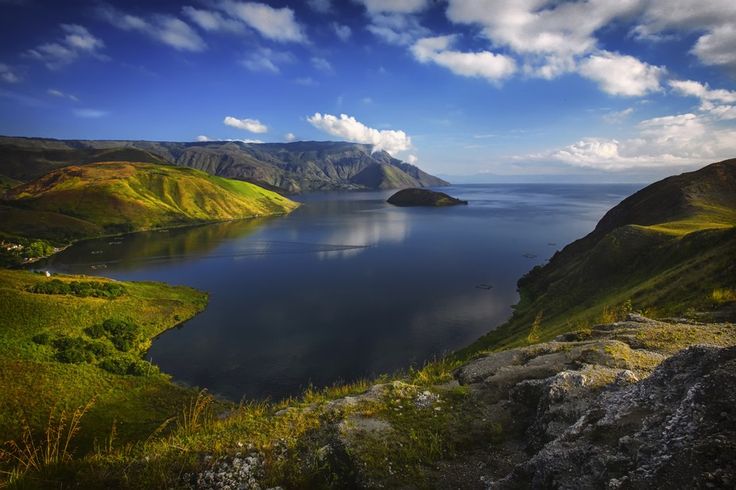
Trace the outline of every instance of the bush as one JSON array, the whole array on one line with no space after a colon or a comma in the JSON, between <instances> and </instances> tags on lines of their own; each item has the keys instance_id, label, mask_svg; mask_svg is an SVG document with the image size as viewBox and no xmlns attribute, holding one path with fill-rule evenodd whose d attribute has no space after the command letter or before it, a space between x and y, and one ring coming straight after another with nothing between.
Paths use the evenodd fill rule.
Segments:
<instances>
[{"instance_id":1,"label":"bush","mask_svg":"<svg viewBox=\"0 0 736 490\"><path fill-rule=\"evenodd\" d=\"M113 374L123 375L127 374L130 363L130 361L123 357L109 357L102 360L98 365L101 368Z\"/></svg>"},{"instance_id":2,"label":"bush","mask_svg":"<svg viewBox=\"0 0 736 490\"><path fill-rule=\"evenodd\" d=\"M41 282L29 288L30 292L41 294L75 295L81 297L95 297L112 299L124 295L127 291L123 285L115 283L108 283L96 281L74 281L67 283L57 279L51 279L53 280Z\"/></svg>"},{"instance_id":3,"label":"bush","mask_svg":"<svg viewBox=\"0 0 736 490\"><path fill-rule=\"evenodd\" d=\"M42 345L46 345L50 344L51 340L51 335L47 332L42 332L32 337L32 341L37 344Z\"/></svg>"},{"instance_id":4,"label":"bush","mask_svg":"<svg viewBox=\"0 0 736 490\"><path fill-rule=\"evenodd\" d=\"M84 339L76 337L61 337L54 340L53 345L57 350L55 357L59 362L76 364L88 362L92 362L94 359L94 354L88 348L88 344Z\"/></svg>"},{"instance_id":5,"label":"bush","mask_svg":"<svg viewBox=\"0 0 736 490\"><path fill-rule=\"evenodd\" d=\"M140 327L128 320L124 320L108 319L103 322L102 326L106 333L106 335L117 349L124 352L131 350L138 342L140 337Z\"/></svg>"},{"instance_id":6,"label":"bush","mask_svg":"<svg viewBox=\"0 0 736 490\"><path fill-rule=\"evenodd\" d=\"M93 342L88 342L86 347L88 351L92 352L97 359L101 359L110 356L113 352L113 348L108 344L102 341L91 341Z\"/></svg>"},{"instance_id":7,"label":"bush","mask_svg":"<svg viewBox=\"0 0 736 490\"><path fill-rule=\"evenodd\" d=\"M90 337L96 339L103 337L107 334L104 328L101 324L96 324L91 326L84 329L84 333Z\"/></svg>"},{"instance_id":8,"label":"bush","mask_svg":"<svg viewBox=\"0 0 736 490\"><path fill-rule=\"evenodd\" d=\"M104 358L98 365L101 368L113 374L121 375L144 376L151 370L152 365L147 362L142 360L129 358L122 356Z\"/></svg>"}]
</instances>

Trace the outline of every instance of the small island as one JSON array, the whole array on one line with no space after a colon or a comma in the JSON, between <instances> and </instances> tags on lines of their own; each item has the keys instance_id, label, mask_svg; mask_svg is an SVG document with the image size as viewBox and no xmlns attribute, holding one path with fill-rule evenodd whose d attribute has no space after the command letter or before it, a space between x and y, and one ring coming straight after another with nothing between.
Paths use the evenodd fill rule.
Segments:
<instances>
[{"instance_id":1,"label":"small island","mask_svg":"<svg viewBox=\"0 0 736 490\"><path fill-rule=\"evenodd\" d=\"M400 190L391 196L386 202L398 206L406 207L411 206L432 206L436 207L458 205L467 205L468 202L450 196L444 193L420 188L410 188Z\"/></svg>"}]
</instances>

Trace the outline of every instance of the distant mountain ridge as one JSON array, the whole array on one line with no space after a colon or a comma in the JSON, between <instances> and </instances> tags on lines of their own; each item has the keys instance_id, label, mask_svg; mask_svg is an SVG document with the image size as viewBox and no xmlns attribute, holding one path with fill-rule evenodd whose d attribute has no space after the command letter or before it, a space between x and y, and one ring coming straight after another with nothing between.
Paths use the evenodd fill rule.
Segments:
<instances>
[{"instance_id":1,"label":"distant mountain ridge","mask_svg":"<svg viewBox=\"0 0 736 490\"><path fill-rule=\"evenodd\" d=\"M372 152L372 145L344 142L301 141L290 143L246 143L238 141L178 142L115 140L65 140L17 137L0 137L0 175L20 181L29 181L60 167L107 161L124 161L167 164L198 169L218 176L251 182L275 190L292 193L320 190L346 190L441 186L448 183L392 156L384 151Z\"/></svg>"}]
</instances>

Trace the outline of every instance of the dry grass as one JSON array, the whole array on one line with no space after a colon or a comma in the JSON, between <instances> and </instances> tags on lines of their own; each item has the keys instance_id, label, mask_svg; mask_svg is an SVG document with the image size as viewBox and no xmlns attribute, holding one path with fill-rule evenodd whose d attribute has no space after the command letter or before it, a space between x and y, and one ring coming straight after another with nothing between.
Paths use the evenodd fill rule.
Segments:
<instances>
[{"instance_id":1,"label":"dry grass","mask_svg":"<svg viewBox=\"0 0 736 490\"><path fill-rule=\"evenodd\" d=\"M29 471L39 472L47 467L71 461L72 457L71 443L79 431L82 418L90 410L94 403L94 399L70 412L62 410L57 414L55 409L50 412L46 427L41 436L37 438L28 424L24 422L22 435L19 439L6 442L5 447L0 452L0 459L9 461L11 469L4 472L7 476L7 484L13 483Z\"/></svg>"}]
</instances>

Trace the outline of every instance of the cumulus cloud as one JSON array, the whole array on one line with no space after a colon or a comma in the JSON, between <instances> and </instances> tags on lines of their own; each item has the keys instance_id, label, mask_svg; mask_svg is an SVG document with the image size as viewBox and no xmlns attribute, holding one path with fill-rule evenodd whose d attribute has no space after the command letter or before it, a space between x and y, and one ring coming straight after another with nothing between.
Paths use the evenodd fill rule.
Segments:
<instances>
[{"instance_id":1,"label":"cumulus cloud","mask_svg":"<svg viewBox=\"0 0 736 490\"><path fill-rule=\"evenodd\" d=\"M49 95L60 98L68 99L76 102L80 100L74 95L66 93L56 89L50 89L46 91Z\"/></svg>"},{"instance_id":2,"label":"cumulus cloud","mask_svg":"<svg viewBox=\"0 0 736 490\"><path fill-rule=\"evenodd\" d=\"M190 6L183 6L182 11L183 15L189 18L195 24L205 31L216 32L240 33L244 31L244 27L242 23L234 19L223 16L220 12L194 8Z\"/></svg>"},{"instance_id":3,"label":"cumulus cloud","mask_svg":"<svg viewBox=\"0 0 736 490\"><path fill-rule=\"evenodd\" d=\"M222 4L227 12L234 17L242 21L267 39L279 42L297 42L302 43L308 40L303 28L296 20L294 12L290 7L276 8L262 3L227 1Z\"/></svg>"},{"instance_id":4,"label":"cumulus cloud","mask_svg":"<svg viewBox=\"0 0 736 490\"><path fill-rule=\"evenodd\" d=\"M736 16L736 3L731 0L710 0L706 2L695 0L649 0L643 3L643 12L634 31L639 37L650 38L665 35L674 31L682 31L695 33L699 36L691 51L702 63L709 65L719 65L736 72L736 27L733 20Z\"/></svg>"},{"instance_id":5,"label":"cumulus cloud","mask_svg":"<svg viewBox=\"0 0 736 490\"><path fill-rule=\"evenodd\" d=\"M606 0L592 0L581 2L560 2L552 0L525 0L498 2L491 6L485 0L449 0L447 11L448 18L455 23L480 25L483 35L494 43L507 46L517 53L548 54L562 55L581 54L595 49L597 43L594 33L617 17L634 12L639 6L639 0L621 0L613 2Z\"/></svg>"},{"instance_id":6,"label":"cumulus cloud","mask_svg":"<svg viewBox=\"0 0 736 490\"><path fill-rule=\"evenodd\" d=\"M103 4L97 8L99 16L114 26L123 30L140 32L155 40L181 51L200 52L205 50L207 46L203 39L186 23L176 17L169 15L151 15L144 18L126 13L108 4Z\"/></svg>"},{"instance_id":7,"label":"cumulus cloud","mask_svg":"<svg viewBox=\"0 0 736 490\"><path fill-rule=\"evenodd\" d=\"M640 96L653 92L661 90L660 78L665 72L664 68L647 64L631 56L605 51L587 57L580 65L580 74L596 82L602 90L612 95L625 96Z\"/></svg>"},{"instance_id":8,"label":"cumulus cloud","mask_svg":"<svg viewBox=\"0 0 736 490\"><path fill-rule=\"evenodd\" d=\"M0 62L0 80L9 83L17 83L21 81L21 77L17 73L15 70L8 65Z\"/></svg>"},{"instance_id":9,"label":"cumulus cloud","mask_svg":"<svg viewBox=\"0 0 736 490\"><path fill-rule=\"evenodd\" d=\"M253 50L244 58L239 62L248 69L255 72L260 72L279 73L282 65L292 62L294 57L288 52L275 50L268 48L258 48Z\"/></svg>"},{"instance_id":10,"label":"cumulus cloud","mask_svg":"<svg viewBox=\"0 0 736 490\"><path fill-rule=\"evenodd\" d=\"M674 165L696 165L732 157L736 150L736 130L716 124L709 116L688 113L659 117L641 121L636 127L637 133L635 137L622 140L596 137L583 139L571 145L551 152L523 157L528 159L555 160L575 166L608 170L622 170L646 167L664 167Z\"/></svg>"},{"instance_id":11,"label":"cumulus cloud","mask_svg":"<svg viewBox=\"0 0 736 490\"><path fill-rule=\"evenodd\" d=\"M224 124L235 128L245 130L254 133L264 133L268 131L268 127L256 119L247 119L249 118L241 119L230 116L226 116L223 121Z\"/></svg>"},{"instance_id":12,"label":"cumulus cloud","mask_svg":"<svg viewBox=\"0 0 736 490\"><path fill-rule=\"evenodd\" d=\"M455 36L450 35L419 39L411 48L412 53L417 60L423 63L432 62L448 69L454 73L462 76L483 78L492 82L497 82L512 75L516 70L516 64L512 57L487 51L473 52L462 52L449 49L454 42Z\"/></svg>"},{"instance_id":13,"label":"cumulus cloud","mask_svg":"<svg viewBox=\"0 0 736 490\"><path fill-rule=\"evenodd\" d=\"M297 136L293 133L289 132L284 135L284 140L287 142L292 142L297 140Z\"/></svg>"},{"instance_id":14,"label":"cumulus cloud","mask_svg":"<svg viewBox=\"0 0 736 490\"><path fill-rule=\"evenodd\" d=\"M671 80L669 83L675 92L681 95L695 97L700 100L700 110L708 113L719 119L723 120L736 119L736 91L731 91L723 89L711 89L707 84L703 84L696 81L688 80Z\"/></svg>"},{"instance_id":15,"label":"cumulus cloud","mask_svg":"<svg viewBox=\"0 0 736 490\"><path fill-rule=\"evenodd\" d=\"M331 135L353 142L373 145L373 151L385 151L392 155L404 151L409 150L412 146L410 137L402 130L379 130L369 127L358 121L354 117L343 114L336 116L328 114L315 113L307 119L313 126Z\"/></svg>"},{"instance_id":16,"label":"cumulus cloud","mask_svg":"<svg viewBox=\"0 0 736 490\"><path fill-rule=\"evenodd\" d=\"M208 136L204 135L199 135L196 137L196 141L199 142L206 142L210 141L210 138Z\"/></svg>"},{"instance_id":17,"label":"cumulus cloud","mask_svg":"<svg viewBox=\"0 0 736 490\"><path fill-rule=\"evenodd\" d=\"M106 58L99 53L104 47L104 42L90 33L85 27L75 24L62 24L61 28L65 35L59 41L42 44L26 52L24 56L41 61L50 69L58 69L75 61L83 56L92 56L101 59Z\"/></svg>"}]
</instances>

